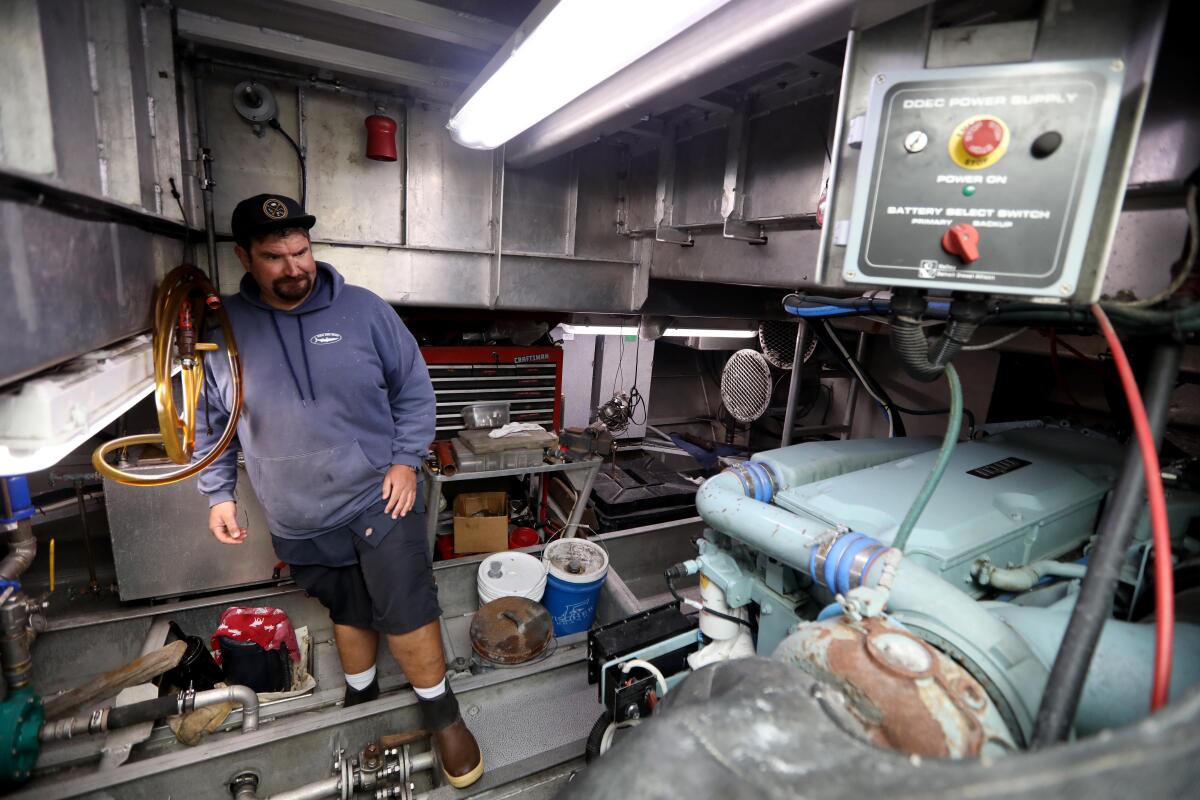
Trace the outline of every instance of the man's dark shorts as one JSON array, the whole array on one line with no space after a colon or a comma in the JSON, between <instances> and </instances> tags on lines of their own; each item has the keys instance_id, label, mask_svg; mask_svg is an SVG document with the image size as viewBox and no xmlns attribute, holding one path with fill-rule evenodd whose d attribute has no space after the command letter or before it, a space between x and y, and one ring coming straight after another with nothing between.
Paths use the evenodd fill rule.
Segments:
<instances>
[{"instance_id":1,"label":"man's dark shorts","mask_svg":"<svg viewBox=\"0 0 1200 800\"><path fill-rule=\"evenodd\" d=\"M291 573L297 585L328 608L333 623L378 631L387 634L404 634L420 628L442 616L433 577L431 556L425 533L425 515L414 510L397 523L378 544L348 532L360 562L349 566L291 565Z\"/></svg>"}]
</instances>

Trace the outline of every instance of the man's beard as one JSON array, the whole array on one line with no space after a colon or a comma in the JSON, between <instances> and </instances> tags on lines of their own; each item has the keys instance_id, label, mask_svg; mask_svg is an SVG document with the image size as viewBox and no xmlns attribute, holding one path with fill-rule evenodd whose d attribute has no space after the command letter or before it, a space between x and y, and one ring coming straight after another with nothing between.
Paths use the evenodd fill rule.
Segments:
<instances>
[{"instance_id":1,"label":"man's beard","mask_svg":"<svg viewBox=\"0 0 1200 800\"><path fill-rule=\"evenodd\" d=\"M272 289L275 295L282 300L289 302L294 302L302 300L308 295L311 287L311 280L307 275L295 278L280 278L275 280L272 285Z\"/></svg>"}]
</instances>

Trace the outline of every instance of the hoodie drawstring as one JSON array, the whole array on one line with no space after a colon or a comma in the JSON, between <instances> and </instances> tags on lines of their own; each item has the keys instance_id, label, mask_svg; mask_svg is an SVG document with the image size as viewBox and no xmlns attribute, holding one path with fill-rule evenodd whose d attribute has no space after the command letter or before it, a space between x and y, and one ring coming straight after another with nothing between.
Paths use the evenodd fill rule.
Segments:
<instances>
[{"instance_id":1,"label":"hoodie drawstring","mask_svg":"<svg viewBox=\"0 0 1200 800\"><path fill-rule=\"evenodd\" d=\"M298 329L300 340L301 351L310 394L312 401L316 404L315 390L313 384L312 375L307 354L306 339L303 324L303 315L297 315L296 318L298 325Z\"/></svg>"},{"instance_id":2,"label":"hoodie drawstring","mask_svg":"<svg viewBox=\"0 0 1200 800\"><path fill-rule=\"evenodd\" d=\"M295 369L291 360L280 329L276 314L273 310L270 315L276 335L299 397L304 405L307 402L302 389ZM307 370L307 355L303 346L303 342L302 325L301 328L301 350L304 355L305 365ZM310 373L308 376L310 391L312 386ZM313 399L315 403L315 395Z\"/></svg>"}]
</instances>

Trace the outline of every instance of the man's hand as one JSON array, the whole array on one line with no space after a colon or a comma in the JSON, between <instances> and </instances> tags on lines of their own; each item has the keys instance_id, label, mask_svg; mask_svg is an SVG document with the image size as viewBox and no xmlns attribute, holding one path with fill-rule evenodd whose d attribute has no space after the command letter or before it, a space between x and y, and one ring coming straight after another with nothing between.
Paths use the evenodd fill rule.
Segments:
<instances>
[{"instance_id":1,"label":"man's hand","mask_svg":"<svg viewBox=\"0 0 1200 800\"><path fill-rule=\"evenodd\" d=\"M413 506L416 498L416 474L414 469L408 466L395 464L390 467L385 475L382 486L382 499L387 502L385 510L393 519L406 516Z\"/></svg>"},{"instance_id":2,"label":"man's hand","mask_svg":"<svg viewBox=\"0 0 1200 800\"><path fill-rule=\"evenodd\" d=\"M244 543L247 531L239 526L236 515L236 501L227 501L213 505L210 509L209 527L216 539L224 544L239 545Z\"/></svg>"}]
</instances>

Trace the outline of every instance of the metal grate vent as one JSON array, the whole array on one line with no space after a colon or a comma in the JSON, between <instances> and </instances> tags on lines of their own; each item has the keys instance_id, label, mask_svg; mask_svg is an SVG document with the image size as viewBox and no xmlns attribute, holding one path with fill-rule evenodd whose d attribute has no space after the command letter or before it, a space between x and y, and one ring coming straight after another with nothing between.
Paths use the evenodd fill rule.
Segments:
<instances>
[{"instance_id":1,"label":"metal grate vent","mask_svg":"<svg viewBox=\"0 0 1200 800\"><path fill-rule=\"evenodd\" d=\"M804 325L803 321L768 320L760 322L758 329L758 340L763 354L771 365L779 369L790 370L793 364L798 325ZM807 363L815 352L817 344L815 337L808 337L803 361Z\"/></svg>"},{"instance_id":2,"label":"metal grate vent","mask_svg":"<svg viewBox=\"0 0 1200 800\"><path fill-rule=\"evenodd\" d=\"M750 423L759 419L765 412L769 404L772 386L770 366L763 354L751 349L743 349L734 353L726 364L721 377L721 399L727 410L739 422Z\"/></svg>"}]
</instances>

